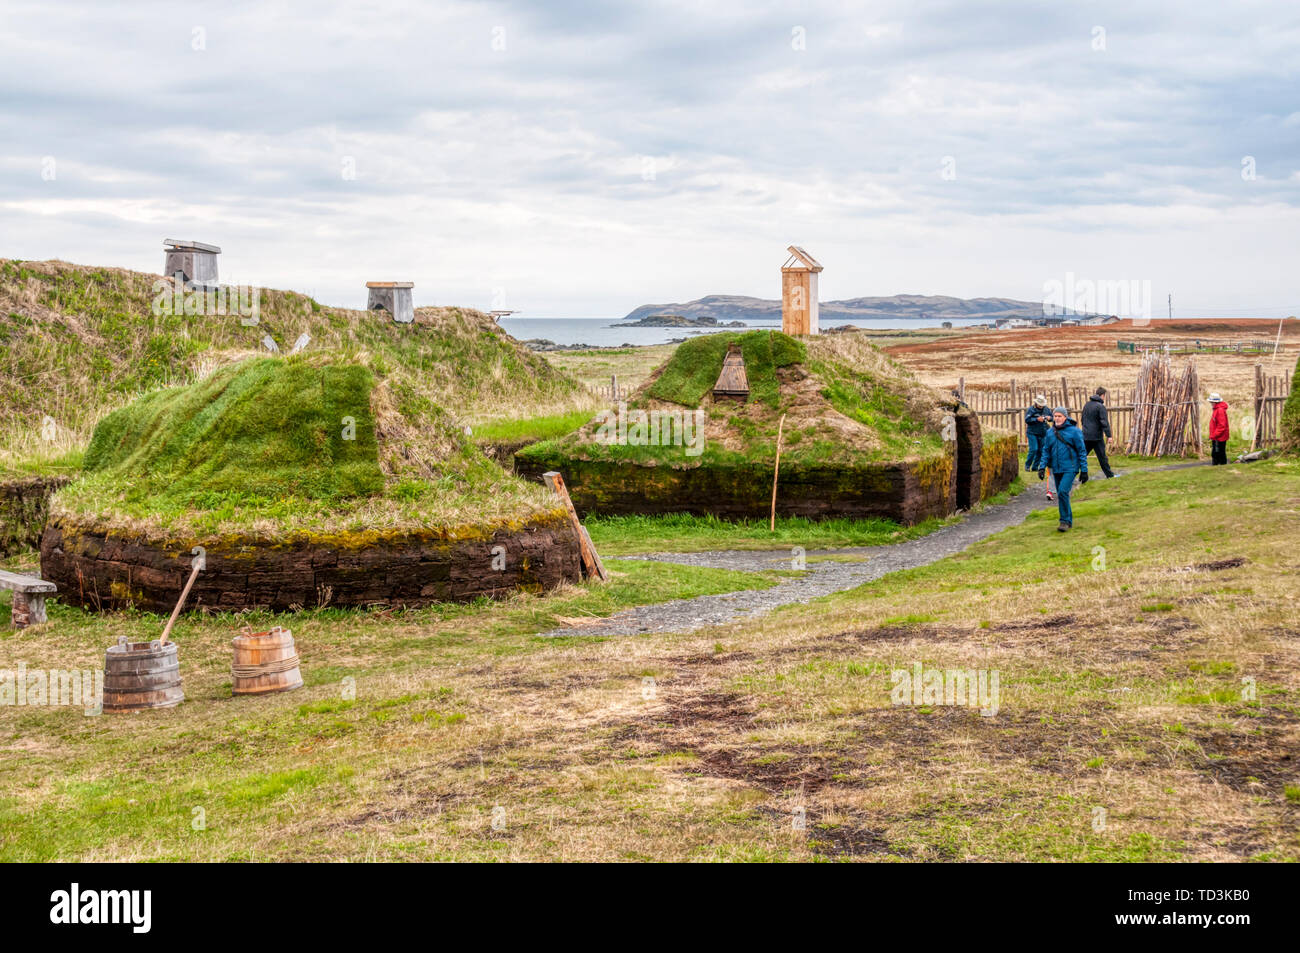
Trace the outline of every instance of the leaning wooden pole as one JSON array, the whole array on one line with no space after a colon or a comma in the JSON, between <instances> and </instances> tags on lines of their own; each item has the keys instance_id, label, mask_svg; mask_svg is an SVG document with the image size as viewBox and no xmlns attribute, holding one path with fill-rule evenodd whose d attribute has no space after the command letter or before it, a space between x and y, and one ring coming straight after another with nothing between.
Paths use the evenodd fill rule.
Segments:
<instances>
[{"instance_id":1,"label":"leaning wooden pole","mask_svg":"<svg viewBox=\"0 0 1300 953\"><path fill-rule=\"evenodd\" d=\"M773 533L775 529L775 517L777 486L779 475L779 466L782 446L783 428L785 414L783 414L779 422L774 471L771 505L770 530Z\"/></svg>"},{"instance_id":2,"label":"leaning wooden pole","mask_svg":"<svg viewBox=\"0 0 1300 953\"><path fill-rule=\"evenodd\" d=\"M557 471L549 471L543 474L543 479L559 499L566 510L571 523L577 535L581 561L586 574L590 578L596 578L603 582L608 581L608 575L597 553L589 535L579 519L561 474Z\"/></svg>"},{"instance_id":3,"label":"leaning wooden pole","mask_svg":"<svg viewBox=\"0 0 1300 953\"><path fill-rule=\"evenodd\" d=\"M193 562L193 567L190 575L181 593L178 601L165 627L160 640L161 644L166 645L171 632L198 574L203 569L203 561L197 558Z\"/></svg>"}]
</instances>

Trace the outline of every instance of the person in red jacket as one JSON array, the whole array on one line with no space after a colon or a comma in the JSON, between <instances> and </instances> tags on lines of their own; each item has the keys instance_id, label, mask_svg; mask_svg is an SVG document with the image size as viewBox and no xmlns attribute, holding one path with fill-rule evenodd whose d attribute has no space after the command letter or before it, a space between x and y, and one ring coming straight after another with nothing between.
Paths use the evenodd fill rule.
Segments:
<instances>
[{"instance_id":1,"label":"person in red jacket","mask_svg":"<svg viewBox=\"0 0 1300 953\"><path fill-rule=\"evenodd\" d=\"M1212 411L1209 426L1209 435L1212 445L1212 465L1227 465L1226 445L1230 435L1228 416L1228 405L1218 393L1210 393L1208 400L1212 406Z\"/></svg>"}]
</instances>

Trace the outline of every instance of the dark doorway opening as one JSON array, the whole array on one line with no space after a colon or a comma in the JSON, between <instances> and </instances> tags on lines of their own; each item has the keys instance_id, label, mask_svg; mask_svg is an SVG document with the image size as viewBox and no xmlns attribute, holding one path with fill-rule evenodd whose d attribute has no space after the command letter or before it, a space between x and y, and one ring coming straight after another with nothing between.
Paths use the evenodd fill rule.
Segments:
<instances>
[{"instance_id":1,"label":"dark doorway opening","mask_svg":"<svg viewBox=\"0 0 1300 953\"><path fill-rule=\"evenodd\" d=\"M981 498L982 471L981 467L982 437L978 416L963 406L956 416L956 435L957 449L956 472L956 505L959 510L968 510Z\"/></svg>"}]
</instances>

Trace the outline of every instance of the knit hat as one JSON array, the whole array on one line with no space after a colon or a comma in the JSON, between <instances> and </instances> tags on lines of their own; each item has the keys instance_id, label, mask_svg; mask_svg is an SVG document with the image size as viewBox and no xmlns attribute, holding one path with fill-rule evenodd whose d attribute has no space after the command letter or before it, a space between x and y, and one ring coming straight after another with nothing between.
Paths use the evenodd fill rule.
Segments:
<instances>
[{"instance_id":1,"label":"knit hat","mask_svg":"<svg viewBox=\"0 0 1300 953\"><path fill-rule=\"evenodd\" d=\"M1062 415L1068 420L1070 415L1068 409L1062 406L1053 409L1053 414L1059 413Z\"/></svg>"},{"instance_id":2,"label":"knit hat","mask_svg":"<svg viewBox=\"0 0 1300 953\"><path fill-rule=\"evenodd\" d=\"M1212 403L1217 403L1222 401L1221 396L1216 392L1209 394L1208 401Z\"/></svg>"}]
</instances>

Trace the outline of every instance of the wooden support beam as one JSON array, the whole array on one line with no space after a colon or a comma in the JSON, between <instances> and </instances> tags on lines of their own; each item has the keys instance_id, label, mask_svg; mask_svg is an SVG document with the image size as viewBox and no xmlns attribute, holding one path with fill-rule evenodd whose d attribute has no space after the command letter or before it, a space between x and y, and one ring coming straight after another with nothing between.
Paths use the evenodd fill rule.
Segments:
<instances>
[{"instance_id":1,"label":"wooden support beam","mask_svg":"<svg viewBox=\"0 0 1300 953\"><path fill-rule=\"evenodd\" d=\"M589 535L581 523L572 502L562 476L558 471L549 471L543 474L543 479L559 499L567 511L572 525L578 537L582 564L588 578L596 578L603 582L608 581L608 575L592 543Z\"/></svg>"}]
</instances>

